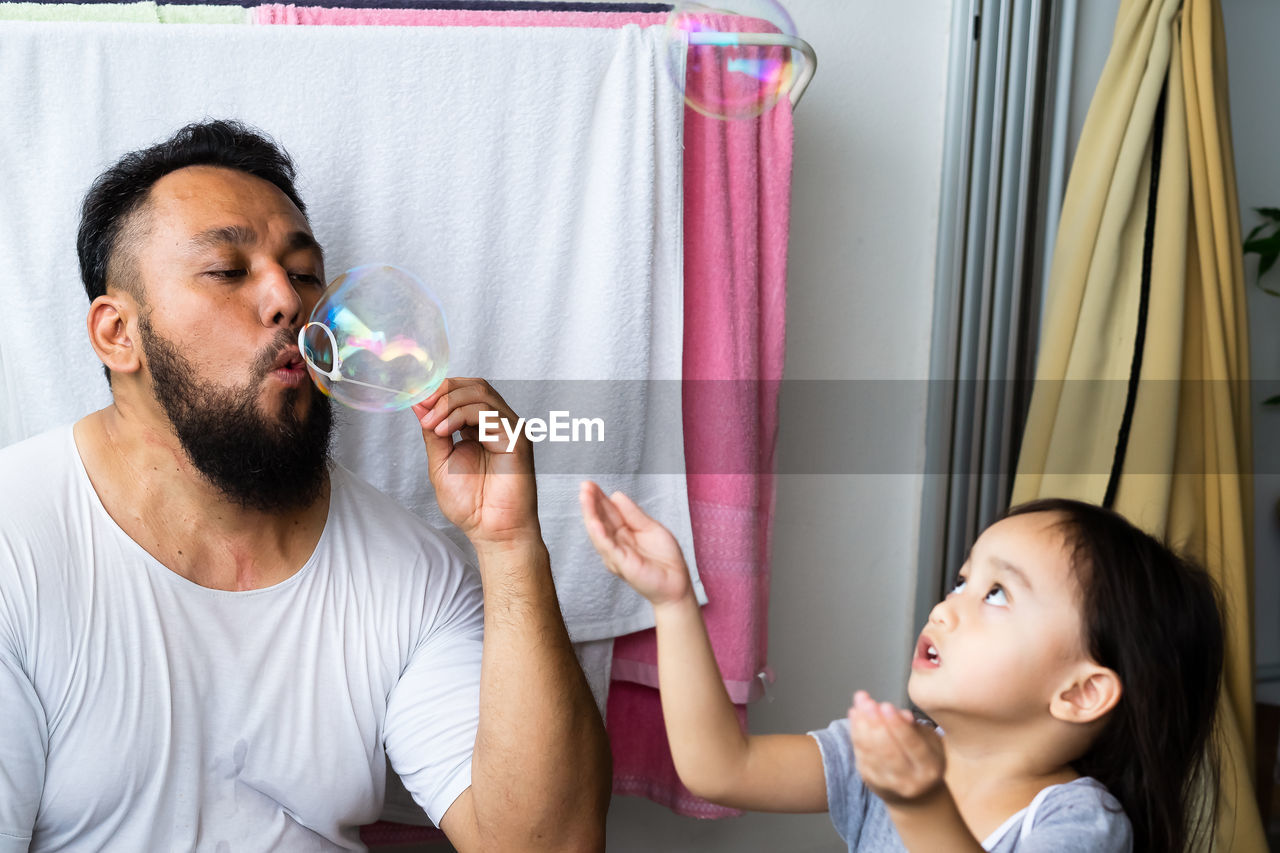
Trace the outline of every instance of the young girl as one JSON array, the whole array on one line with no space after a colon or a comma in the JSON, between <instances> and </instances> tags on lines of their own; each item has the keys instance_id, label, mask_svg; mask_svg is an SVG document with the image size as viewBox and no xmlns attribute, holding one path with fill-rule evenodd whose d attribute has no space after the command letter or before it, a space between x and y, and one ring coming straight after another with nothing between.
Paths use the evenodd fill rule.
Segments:
<instances>
[{"instance_id":1,"label":"young girl","mask_svg":"<svg viewBox=\"0 0 1280 853\"><path fill-rule=\"evenodd\" d=\"M948 596L933 609L916 645L907 694L938 726L916 725L912 713L855 692L848 717L807 735L744 735L722 683L679 546L671 534L620 492L607 498L594 483L583 483L580 497L588 534L607 566L649 600L655 609L661 701L671 750L682 782L697 796L735 808L788 812L829 811L850 851L1151 851L1181 853L1195 836L1211 829L1213 809L1199 810L1196 795L1218 790L1210 738L1222 670L1223 636L1216 589L1209 577L1113 512L1076 501L1051 499L1018 506L980 535Z\"/></svg>"}]
</instances>

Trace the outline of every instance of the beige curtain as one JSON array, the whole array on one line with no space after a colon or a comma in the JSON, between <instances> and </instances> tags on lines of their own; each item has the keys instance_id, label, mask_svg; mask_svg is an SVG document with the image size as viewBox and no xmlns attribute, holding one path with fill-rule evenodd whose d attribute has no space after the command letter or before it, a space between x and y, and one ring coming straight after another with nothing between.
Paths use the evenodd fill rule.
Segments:
<instances>
[{"instance_id":1,"label":"beige curtain","mask_svg":"<svg viewBox=\"0 0 1280 853\"><path fill-rule=\"evenodd\" d=\"M1252 498L1248 340L1238 207L1229 118L1225 45L1219 0L1122 0L1111 51L1088 113L1065 195L1051 273L1034 390L1012 497L1014 503L1051 494L1107 503L1144 528L1183 549L1209 568L1223 589L1226 606L1226 666L1220 712L1223 749L1221 809L1213 846L1216 851L1266 851L1252 786L1253 711ZM1149 265L1149 287L1143 300L1144 265Z\"/></svg>"}]
</instances>

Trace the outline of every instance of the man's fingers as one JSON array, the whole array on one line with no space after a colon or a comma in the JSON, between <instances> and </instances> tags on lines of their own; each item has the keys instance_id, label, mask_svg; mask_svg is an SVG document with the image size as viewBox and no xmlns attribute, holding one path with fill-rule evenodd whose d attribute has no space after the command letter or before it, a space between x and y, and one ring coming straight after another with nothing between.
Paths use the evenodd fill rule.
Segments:
<instances>
[{"instance_id":1,"label":"man's fingers","mask_svg":"<svg viewBox=\"0 0 1280 853\"><path fill-rule=\"evenodd\" d=\"M430 428L435 434L447 436L458 430L468 427L479 427L482 413L497 411L491 403L486 401L456 406L449 410L447 414ZM486 445L499 452L505 452L510 443L510 437L507 431L491 416L488 420L488 432L491 439L495 438L496 432L496 440L486 441ZM516 419L500 413L500 417L508 422L511 429L515 428Z\"/></svg>"},{"instance_id":2,"label":"man's fingers","mask_svg":"<svg viewBox=\"0 0 1280 853\"><path fill-rule=\"evenodd\" d=\"M485 379L474 377L448 377L426 398L421 402L425 409L433 409L442 398L451 396L462 402L472 402L477 399L476 394L490 396L504 408L507 408L505 402Z\"/></svg>"},{"instance_id":3,"label":"man's fingers","mask_svg":"<svg viewBox=\"0 0 1280 853\"><path fill-rule=\"evenodd\" d=\"M446 463L453 449L453 441L450 435L441 436L424 427L422 433L428 459L429 471L435 471L439 469ZM421 404L413 406L413 412L419 417L420 425L426 410Z\"/></svg>"},{"instance_id":4,"label":"man's fingers","mask_svg":"<svg viewBox=\"0 0 1280 853\"><path fill-rule=\"evenodd\" d=\"M476 412L486 410L497 412L499 417L509 421L513 430L518 418L502 398L485 380L469 378L447 379L427 398L421 403L422 413L420 420L424 429L432 429L441 435L443 428L441 424L448 418L452 424L449 434L458 428L459 421L451 416L457 410L471 406L477 406ZM479 424L478 417L471 425ZM504 432L499 425L499 433Z\"/></svg>"}]
</instances>

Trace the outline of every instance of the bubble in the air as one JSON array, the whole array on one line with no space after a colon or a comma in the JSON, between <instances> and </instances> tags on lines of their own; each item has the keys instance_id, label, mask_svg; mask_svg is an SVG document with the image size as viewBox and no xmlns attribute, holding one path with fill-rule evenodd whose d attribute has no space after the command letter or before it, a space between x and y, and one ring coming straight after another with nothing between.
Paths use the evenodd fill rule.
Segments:
<instances>
[{"instance_id":1,"label":"bubble in the air","mask_svg":"<svg viewBox=\"0 0 1280 853\"><path fill-rule=\"evenodd\" d=\"M420 279L402 268L383 264L370 264L352 268L329 284L299 335L299 346L314 383L324 392L354 409L379 412L403 410L429 396L445 378L449 354L446 323L441 304Z\"/></svg>"},{"instance_id":2,"label":"bubble in the air","mask_svg":"<svg viewBox=\"0 0 1280 853\"><path fill-rule=\"evenodd\" d=\"M671 68L677 83L684 91L686 104L698 112L713 118L749 118L759 115L772 107L791 89L803 58L795 47L796 29L788 13L776 0L710 0L707 4L677 0L667 18L667 39L681 42L687 39L686 72L680 77L678 66Z\"/></svg>"}]
</instances>

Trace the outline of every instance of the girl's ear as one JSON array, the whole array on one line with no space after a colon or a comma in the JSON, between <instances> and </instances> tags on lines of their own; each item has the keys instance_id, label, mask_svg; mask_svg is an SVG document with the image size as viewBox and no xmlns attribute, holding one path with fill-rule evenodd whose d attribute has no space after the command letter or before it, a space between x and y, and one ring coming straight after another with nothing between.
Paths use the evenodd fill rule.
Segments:
<instances>
[{"instance_id":1,"label":"girl's ear","mask_svg":"<svg viewBox=\"0 0 1280 853\"><path fill-rule=\"evenodd\" d=\"M1068 684L1057 692L1051 701L1049 711L1056 719L1066 722L1083 724L1093 722L1103 717L1114 708L1121 698L1123 691L1119 677L1113 670L1093 664L1084 664L1081 669L1076 671Z\"/></svg>"},{"instance_id":2,"label":"girl's ear","mask_svg":"<svg viewBox=\"0 0 1280 853\"><path fill-rule=\"evenodd\" d=\"M140 368L140 353L131 335L130 320L135 307L133 300L111 294L97 297L91 304L87 318L87 324L90 342L100 360L114 373L135 373Z\"/></svg>"}]
</instances>

